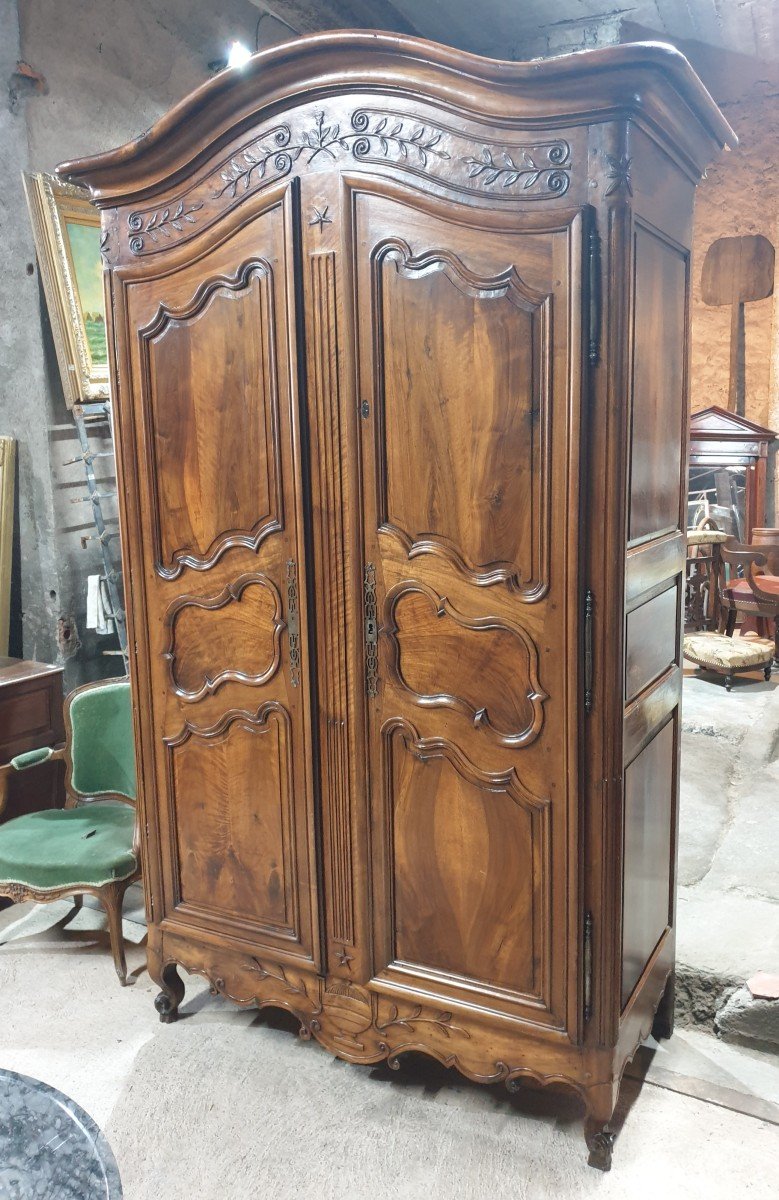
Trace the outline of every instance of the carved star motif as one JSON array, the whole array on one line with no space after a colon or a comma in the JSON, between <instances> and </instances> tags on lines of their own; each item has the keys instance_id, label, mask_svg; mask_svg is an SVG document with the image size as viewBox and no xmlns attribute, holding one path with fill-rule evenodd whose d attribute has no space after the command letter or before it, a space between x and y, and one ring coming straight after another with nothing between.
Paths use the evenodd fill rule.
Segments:
<instances>
[{"instance_id":1,"label":"carved star motif","mask_svg":"<svg viewBox=\"0 0 779 1200\"><path fill-rule=\"evenodd\" d=\"M617 191L624 190L629 197L633 195L632 186L630 178L630 170L632 159L625 155L617 157L606 154L608 168L607 177L612 181L605 193L607 197Z\"/></svg>"},{"instance_id":2,"label":"carved star motif","mask_svg":"<svg viewBox=\"0 0 779 1200\"><path fill-rule=\"evenodd\" d=\"M325 206L322 211L315 207L313 211L313 215L309 223L310 226L318 226L321 233L325 224L332 224L332 218L328 215L329 211L329 206Z\"/></svg>"},{"instance_id":3,"label":"carved star motif","mask_svg":"<svg viewBox=\"0 0 779 1200\"><path fill-rule=\"evenodd\" d=\"M346 950L345 945L337 952L336 957L340 966L347 966L353 960L353 956L349 955Z\"/></svg>"}]
</instances>

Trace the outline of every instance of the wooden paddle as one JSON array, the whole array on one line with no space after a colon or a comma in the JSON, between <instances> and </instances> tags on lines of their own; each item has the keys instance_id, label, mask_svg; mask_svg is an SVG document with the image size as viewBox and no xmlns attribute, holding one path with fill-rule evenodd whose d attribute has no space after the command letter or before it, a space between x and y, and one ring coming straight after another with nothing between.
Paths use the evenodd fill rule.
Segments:
<instances>
[{"instance_id":1,"label":"wooden paddle","mask_svg":"<svg viewBox=\"0 0 779 1200\"><path fill-rule=\"evenodd\" d=\"M731 306L730 376L729 381L728 410L744 416L745 390L745 337L744 304L772 296L774 276L774 247L768 239L761 235L746 235L738 237L724 237L717 240L709 247L703 265L701 285L703 302L712 306Z\"/></svg>"}]
</instances>

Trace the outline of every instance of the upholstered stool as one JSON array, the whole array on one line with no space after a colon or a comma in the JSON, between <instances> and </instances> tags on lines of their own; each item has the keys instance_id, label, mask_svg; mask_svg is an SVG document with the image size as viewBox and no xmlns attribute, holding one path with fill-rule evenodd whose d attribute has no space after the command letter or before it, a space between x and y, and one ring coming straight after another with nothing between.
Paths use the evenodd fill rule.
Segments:
<instances>
[{"instance_id":1,"label":"upholstered stool","mask_svg":"<svg viewBox=\"0 0 779 1200\"><path fill-rule=\"evenodd\" d=\"M766 680L770 679L774 648L773 642L760 638L735 638L715 633L692 633L684 636L684 657L702 668L725 675L725 688L730 691L735 673L762 668Z\"/></svg>"}]
</instances>

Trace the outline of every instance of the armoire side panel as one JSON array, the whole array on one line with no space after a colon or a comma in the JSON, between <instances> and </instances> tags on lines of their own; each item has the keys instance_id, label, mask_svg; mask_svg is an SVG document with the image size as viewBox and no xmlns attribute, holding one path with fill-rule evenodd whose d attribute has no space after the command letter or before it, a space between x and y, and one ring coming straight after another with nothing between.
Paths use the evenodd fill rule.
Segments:
<instances>
[{"instance_id":1,"label":"armoire side panel","mask_svg":"<svg viewBox=\"0 0 779 1200\"><path fill-rule=\"evenodd\" d=\"M679 486L686 435L686 339L686 258L680 250L640 224L635 231L634 340L632 425L630 455L629 543L656 536L678 527L680 516Z\"/></svg>"},{"instance_id":2,"label":"armoire side panel","mask_svg":"<svg viewBox=\"0 0 779 1200\"><path fill-rule=\"evenodd\" d=\"M624 1009L671 920L670 894L674 871L678 785L678 726L681 695L680 620L685 511L684 479L687 413L687 302L689 251L635 215L633 245L632 393L628 466L628 549L626 562L624 780L622 871L622 944L621 999Z\"/></svg>"},{"instance_id":3,"label":"armoire side panel","mask_svg":"<svg viewBox=\"0 0 779 1200\"><path fill-rule=\"evenodd\" d=\"M645 966L670 921L671 864L676 752L675 722L671 719L626 769L625 777L624 860L625 882L623 928L622 1003L627 1002Z\"/></svg>"}]
</instances>

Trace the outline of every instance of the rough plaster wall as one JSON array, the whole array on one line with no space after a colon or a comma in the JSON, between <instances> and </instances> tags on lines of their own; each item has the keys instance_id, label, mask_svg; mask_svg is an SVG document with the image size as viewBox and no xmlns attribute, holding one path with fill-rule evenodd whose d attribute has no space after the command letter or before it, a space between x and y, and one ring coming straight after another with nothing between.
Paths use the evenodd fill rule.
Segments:
<instances>
[{"instance_id":1,"label":"rough plaster wall","mask_svg":"<svg viewBox=\"0 0 779 1200\"><path fill-rule=\"evenodd\" d=\"M0 245L2 252L0 278L0 431L18 439L16 515L13 563L15 588L12 597L11 652L19 655L22 649L22 617L24 622L24 651L29 657L52 661L56 653L55 633L59 604L59 567L54 545L53 510L48 430L53 418L46 384L37 274L27 275L26 266L34 262L34 249L20 182L20 171L27 166L27 141L23 101L10 91L19 54L19 35L16 4L11 0L0 0L0 76L5 86L0 100Z\"/></svg>"},{"instance_id":2,"label":"rough plaster wall","mask_svg":"<svg viewBox=\"0 0 779 1200\"><path fill-rule=\"evenodd\" d=\"M171 106L208 77L208 62L223 55L227 41L236 36L253 46L258 13L248 0L223 0L215 7L183 0L33 0L0 0L0 165L0 232L4 265L0 277L0 431L19 438L17 529L15 556L16 589L12 614L12 652L49 661L66 661L66 687L122 669L120 660L102 657L102 648L116 645L113 638L99 638L85 631L86 576L102 569L97 543L81 548L80 536L92 532L90 509L77 498L87 494L81 466L62 465L79 452L75 431L64 403L36 271L27 276L26 265L34 263L34 253L20 177L21 170L50 171L64 159L108 149L138 135ZM27 91L12 101L7 89L19 57L45 76L49 90L44 96ZM74 658L63 660L56 645L57 618L73 614L83 645ZM109 460L95 465L113 491ZM115 502L107 503L106 517L115 513Z\"/></svg>"},{"instance_id":3,"label":"rough plaster wall","mask_svg":"<svg viewBox=\"0 0 779 1200\"><path fill-rule=\"evenodd\" d=\"M750 94L735 103L723 104L723 110L739 136L740 147L717 160L698 189L695 212L693 259L691 399L693 411L715 404L727 408L729 375L730 333L730 307L709 307L701 301L701 272L707 248L719 237L761 233L776 245L779 233L779 94L773 84L757 82ZM771 352L777 315L776 288L773 297L745 305L746 383L745 416L770 427L773 419Z\"/></svg>"}]
</instances>

